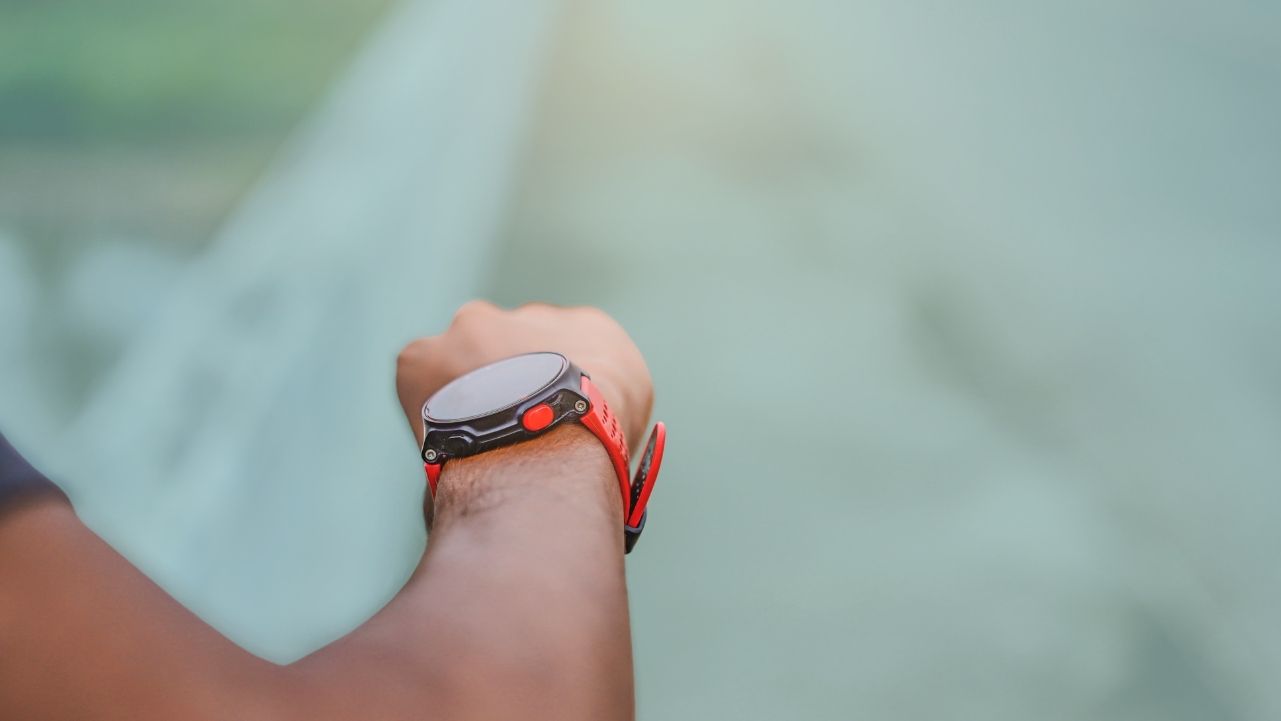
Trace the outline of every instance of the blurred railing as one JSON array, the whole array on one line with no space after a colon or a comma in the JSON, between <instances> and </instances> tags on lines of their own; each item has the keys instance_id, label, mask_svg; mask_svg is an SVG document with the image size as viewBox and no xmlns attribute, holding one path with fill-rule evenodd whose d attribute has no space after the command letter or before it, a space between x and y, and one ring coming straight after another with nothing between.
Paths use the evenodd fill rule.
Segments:
<instances>
[{"instance_id":1,"label":"blurred railing","mask_svg":"<svg viewBox=\"0 0 1281 721\"><path fill-rule=\"evenodd\" d=\"M296 136L202 257L186 269L157 321L143 330L62 441L52 469L65 483L85 521L188 606L250 649L275 659L295 658L340 633L376 609L405 580L422 545L420 468L393 393L393 360L400 343L446 324L449 310L476 291L491 261L491 246L556 3L551 0L516 3L468 0L408 0L386 23L314 118Z\"/></svg>"}]
</instances>

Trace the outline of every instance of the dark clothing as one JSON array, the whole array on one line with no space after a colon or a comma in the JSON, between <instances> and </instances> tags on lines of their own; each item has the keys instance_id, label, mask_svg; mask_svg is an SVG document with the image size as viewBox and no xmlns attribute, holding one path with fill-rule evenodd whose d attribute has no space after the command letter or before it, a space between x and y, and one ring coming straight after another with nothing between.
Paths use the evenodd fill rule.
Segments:
<instances>
[{"instance_id":1,"label":"dark clothing","mask_svg":"<svg viewBox=\"0 0 1281 721\"><path fill-rule=\"evenodd\" d=\"M32 466L17 452L2 434L0 434L0 512L23 499L28 499L41 495L62 495L60 489Z\"/></svg>"}]
</instances>

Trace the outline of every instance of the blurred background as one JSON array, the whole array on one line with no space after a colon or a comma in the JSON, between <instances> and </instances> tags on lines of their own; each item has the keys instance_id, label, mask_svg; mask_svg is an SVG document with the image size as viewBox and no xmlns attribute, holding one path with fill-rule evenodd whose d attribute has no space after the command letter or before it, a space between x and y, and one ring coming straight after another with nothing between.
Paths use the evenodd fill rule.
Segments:
<instances>
[{"instance_id":1,"label":"blurred background","mask_svg":"<svg viewBox=\"0 0 1281 721\"><path fill-rule=\"evenodd\" d=\"M295 659L353 628L397 591L421 551L421 469L391 388L394 352L414 335L438 332L467 297L597 304L617 316L647 354L672 440L646 539L629 559L640 719L1273 719L1281 717L1281 527L1281 6L1272 3L767 0L762 2L407 0L0 0L0 429L66 487L89 524L177 597L246 648L280 662Z\"/></svg>"}]
</instances>

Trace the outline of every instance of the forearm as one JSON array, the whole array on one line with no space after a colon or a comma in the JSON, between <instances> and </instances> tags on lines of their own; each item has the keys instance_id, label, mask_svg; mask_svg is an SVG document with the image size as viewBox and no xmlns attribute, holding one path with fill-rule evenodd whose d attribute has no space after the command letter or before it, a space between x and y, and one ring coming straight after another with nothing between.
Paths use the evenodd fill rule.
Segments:
<instances>
[{"instance_id":1,"label":"forearm","mask_svg":"<svg viewBox=\"0 0 1281 721\"><path fill-rule=\"evenodd\" d=\"M343 713L359 709L362 717L470 719L627 719L632 717L632 666L622 549L621 502L611 467L601 445L577 425L561 428L535 441L448 464L438 490L431 544L418 570L401 594L359 630L294 665L295 682L309 688L307 718L351 718Z\"/></svg>"}]
</instances>

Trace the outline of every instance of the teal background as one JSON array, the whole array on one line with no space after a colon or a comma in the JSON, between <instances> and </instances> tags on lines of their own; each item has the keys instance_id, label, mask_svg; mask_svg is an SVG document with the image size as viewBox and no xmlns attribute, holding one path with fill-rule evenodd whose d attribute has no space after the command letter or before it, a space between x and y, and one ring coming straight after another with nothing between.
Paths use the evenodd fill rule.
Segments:
<instances>
[{"instance_id":1,"label":"teal background","mask_svg":"<svg viewBox=\"0 0 1281 721\"><path fill-rule=\"evenodd\" d=\"M1281 201L1281 10L1269 3L759 2L408 2L0 3L0 423L13 440L62 479L88 522L170 591L249 650L286 662L358 625L402 584L423 544L414 509L422 482L391 391L392 357L404 339L439 330L466 297L599 304L620 319L647 354L671 441L647 536L629 563L641 719L1275 719L1281 712L1281 574L1275 562L1281 473Z\"/></svg>"}]
</instances>

